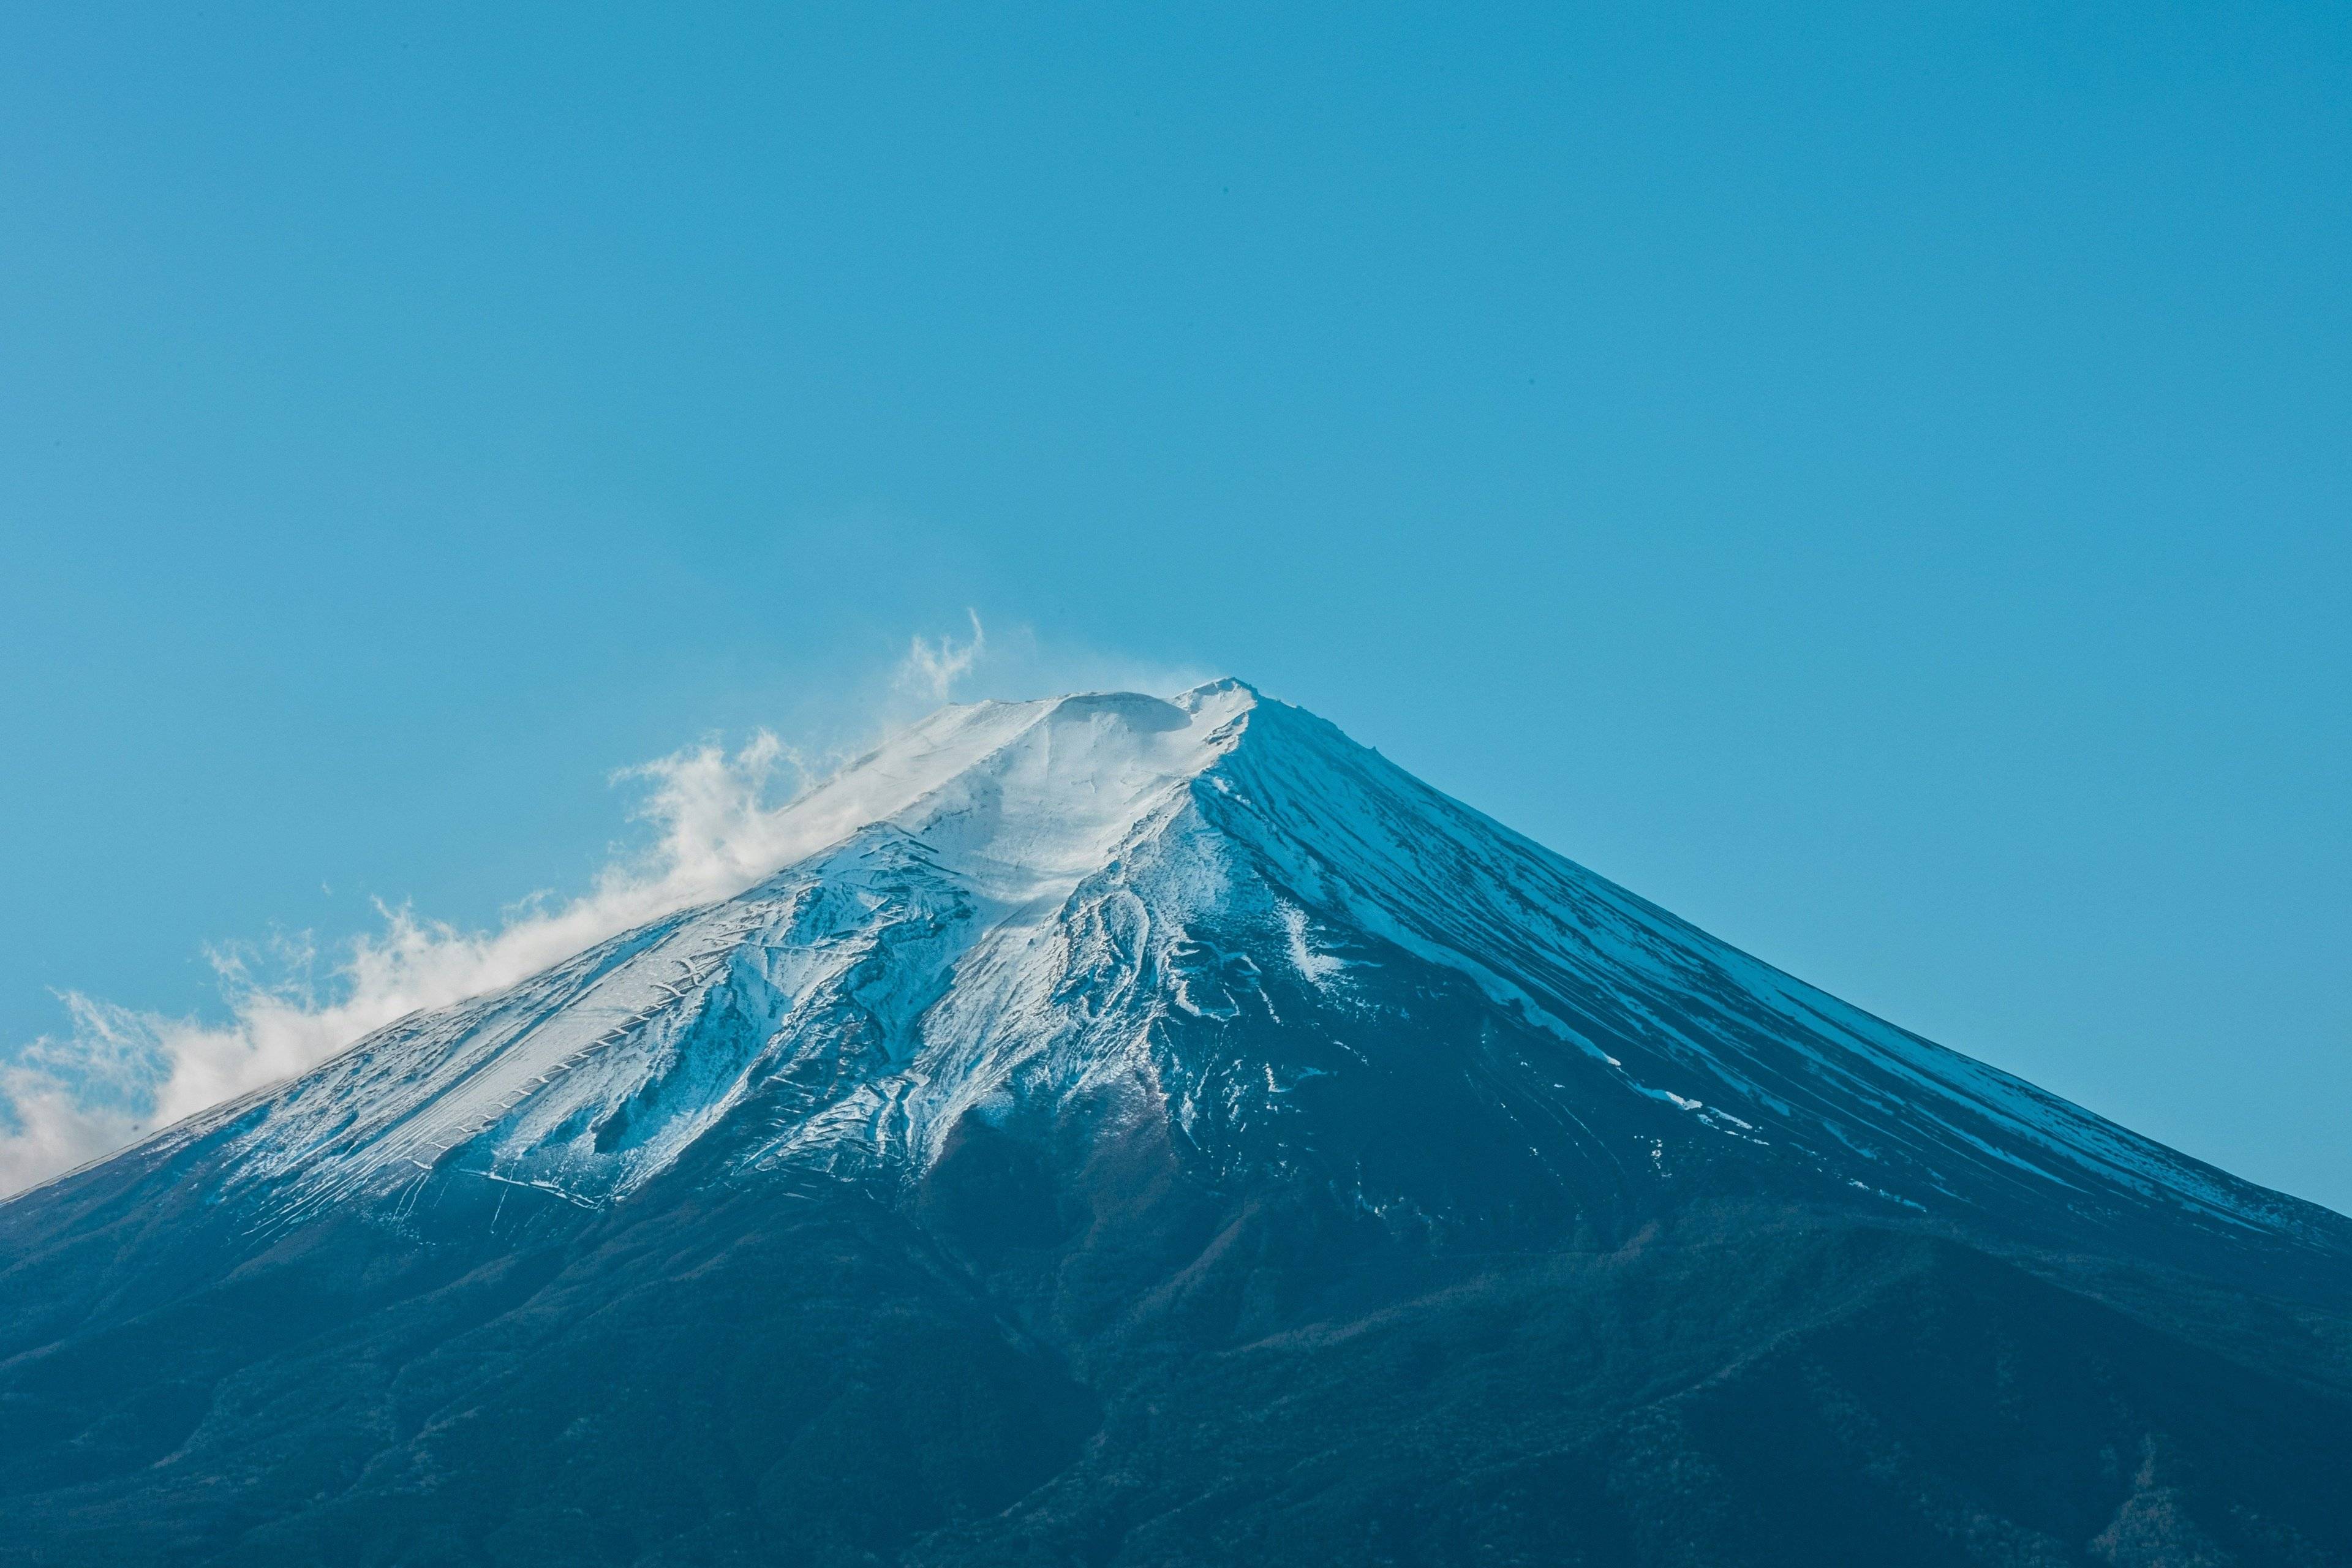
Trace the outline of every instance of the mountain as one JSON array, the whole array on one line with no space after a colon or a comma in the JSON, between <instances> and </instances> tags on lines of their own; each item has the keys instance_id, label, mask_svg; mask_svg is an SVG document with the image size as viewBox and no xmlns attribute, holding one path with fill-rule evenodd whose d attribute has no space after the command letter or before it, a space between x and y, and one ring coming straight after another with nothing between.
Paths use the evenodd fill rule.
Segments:
<instances>
[{"instance_id":1,"label":"mountain","mask_svg":"<svg viewBox=\"0 0 2352 1568\"><path fill-rule=\"evenodd\" d=\"M305 1076L200 1116L0 1208L0 1563L2347 1563L2352 1550L2352 1221L2206 1166L1802 984L1433 790L1311 715L1223 680L1168 700L1121 693L944 709L806 795L779 822L789 862L736 897L662 918L500 993L401 1020Z\"/></svg>"}]
</instances>

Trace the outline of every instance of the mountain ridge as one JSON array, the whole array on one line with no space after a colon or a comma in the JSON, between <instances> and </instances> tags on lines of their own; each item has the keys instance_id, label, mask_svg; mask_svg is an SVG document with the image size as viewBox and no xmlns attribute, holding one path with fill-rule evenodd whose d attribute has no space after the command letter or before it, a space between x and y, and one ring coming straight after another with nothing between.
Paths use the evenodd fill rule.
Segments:
<instances>
[{"instance_id":1,"label":"mountain ridge","mask_svg":"<svg viewBox=\"0 0 2352 1568\"><path fill-rule=\"evenodd\" d=\"M1116 693L942 710L793 803L773 836L789 858L735 895L674 911L502 991L401 1020L301 1075L0 1206L0 1500L34 1522L47 1562L2352 1562L2352 1511L2279 1482L2352 1456L2352 1222L2233 1178L1807 986L1426 785L1308 712L1223 680L1168 699Z\"/></svg>"},{"instance_id":2,"label":"mountain ridge","mask_svg":"<svg viewBox=\"0 0 2352 1568\"><path fill-rule=\"evenodd\" d=\"M1114 693L942 710L790 807L824 843L741 893L625 933L507 992L394 1024L297 1084L331 1083L323 1096L276 1088L189 1124L194 1133L256 1115L293 1125L286 1138L249 1142L237 1179L316 1181L320 1160L429 1165L496 1129L571 1142L569 1161L530 1160L512 1136L479 1174L534 1184L579 1202L620 1195L730 1110L760 1064L717 1084L713 1052L680 1053L681 1008L730 1006L732 1038L784 1027L793 1010L839 1003L883 1037L874 1092L932 1112L918 1132L927 1159L952 1120L1003 1087L982 1012L1024 1007L1047 1036L1076 1026L1050 999L1057 986L1083 983L1090 1007L1146 980L1160 988L1129 1020L1141 1032L1167 1011L1199 1011L1204 979L1105 922L1118 910L1179 931L1222 917L1198 892L1251 879L1254 916L1280 924L1251 937L1323 998L1347 995L1381 959L1344 952L1378 944L1466 978L1494 1007L1577 1051L1614 1087L1759 1148L1795 1138L1853 1190L1923 1212L1958 1178L2044 1189L2081 1206L2168 1201L2214 1223L2345 1247L2345 1233L2324 1209L2256 1189L1807 986L1425 785L1325 723L1229 679L1165 700ZM370 1095L394 1097L404 1120L372 1153L349 1147ZM810 1139L844 1127L853 1110L828 1106L807 1125ZM849 975L887 947L893 973ZM746 973L747 942L782 967ZM554 1085L560 1076L604 1093L595 1105ZM668 1089L667 1136L644 1131ZM1258 984L1226 1001L1273 1008ZM967 1089L940 1105L940 1084L960 1074ZM633 1135L614 1120L625 1101L640 1124Z\"/></svg>"}]
</instances>

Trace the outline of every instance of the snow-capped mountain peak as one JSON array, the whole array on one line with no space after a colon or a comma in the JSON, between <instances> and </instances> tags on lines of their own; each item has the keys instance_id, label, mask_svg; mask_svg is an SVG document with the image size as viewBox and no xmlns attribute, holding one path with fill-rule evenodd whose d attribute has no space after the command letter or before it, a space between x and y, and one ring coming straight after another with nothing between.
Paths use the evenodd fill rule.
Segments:
<instances>
[{"instance_id":1,"label":"snow-capped mountain peak","mask_svg":"<svg viewBox=\"0 0 2352 1568\"><path fill-rule=\"evenodd\" d=\"M1006 890L1039 897L1097 867L1114 846L1231 747L1256 699L1239 682L1220 680L1165 700L1136 693L1082 693L1027 702L984 702L944 708L861 758L785 809L782 836L806 855L883 823L925 837L935 851L976 876L1010 878Z\"/></svg>"},{"instance_id":2,"label":"snow-capped mountain peak","mask_svg":"<svg viewBox=\"0 0 2352 1568\"><path fill-rule=\"evenodd\" d=\"M163 1142L217 1150L223 1190L283 1223L332 1205L364 1204L408 1223L513 1195L608 1205L668 1171L693 1181L840 1180L903 1191L974 1127L1047 1142L1153 1130L1207 1182L1268 1173L1325 1185L1381 1223L1437 1228L1577 1225L1622 1231L1674 1193L1710 1183L1885 1213L2053 1232L2137 1229L2339 1246L2335 1216L2237 1181L1803 985L1426 786L1312 715L1225 679L1168 699L1118 692L944 708L853 763L781 815L773 870L742 892L619 936L505 992L402 1021L294 1082L186 1124Z\"/></svg>"}]
</instances>

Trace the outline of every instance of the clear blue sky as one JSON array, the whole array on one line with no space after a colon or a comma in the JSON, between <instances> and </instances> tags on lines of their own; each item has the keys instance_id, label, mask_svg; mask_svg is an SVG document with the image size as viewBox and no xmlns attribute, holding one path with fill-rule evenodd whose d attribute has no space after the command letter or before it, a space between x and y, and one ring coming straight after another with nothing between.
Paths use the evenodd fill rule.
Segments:
<instances>
[{"instance_id":1,"label":"clear blue sky","mask_svg":"<svg viewBox=\"0 0 2352 1568\"><path fill-rule=\"evenodd\" d=\"M0 1047L64 1026L58 987L173 1010L205 1004L205 942L363 927L372 894L470 922L533 888L577 889L625 826L609 771L712 733L798 725L968 606L1045 650L1017 679L1110 659L1237 673L1328 716L1435 783L1786 968L2247 1175L2352 1209L2352 11L2258 4L2211 5L1112 7L13 7L0 32Z\"/></svg>"}]
</instances>

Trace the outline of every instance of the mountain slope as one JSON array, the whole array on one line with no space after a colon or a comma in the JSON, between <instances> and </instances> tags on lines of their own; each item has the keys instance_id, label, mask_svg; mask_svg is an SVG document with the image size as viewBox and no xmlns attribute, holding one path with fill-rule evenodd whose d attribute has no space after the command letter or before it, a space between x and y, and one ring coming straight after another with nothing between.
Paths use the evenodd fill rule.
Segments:
<instances>
[{"instance_id":1,"label":"mountain slope","mask_svg":"<svg viewBox=\"0 0 2352 1568\"><path fill-rule=\"evenodd\" d=\"M206 1114L0 1209L0 1494L40 1561L996 1562L2352 1561L2352 1522L2314 1480L2352 1456L2352 1221L2234 1179L1802 985L1422 784L1315 718L1227 680L1166 700L1126 693L944 710L788 809L780 868L741 894L619 937L507 992L400 1022L299 1079Z\"/></svg>"}]
</instances>

